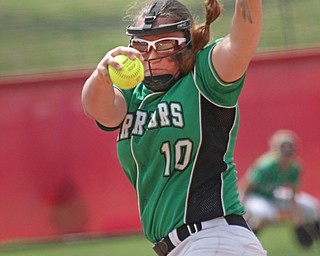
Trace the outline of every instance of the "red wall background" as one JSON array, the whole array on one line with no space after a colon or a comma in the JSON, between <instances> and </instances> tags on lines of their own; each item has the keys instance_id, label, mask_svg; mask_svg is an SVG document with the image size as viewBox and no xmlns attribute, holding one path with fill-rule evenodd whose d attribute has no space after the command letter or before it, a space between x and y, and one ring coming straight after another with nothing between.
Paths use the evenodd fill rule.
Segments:
<instances>
[{"instance_id":1,"label":"red wall background","mask_svg":"<svg viewBox=\"0 0 320 256\"><path fill-rule=\"evenodd\" d=\"M105 133L98 129L94 122L84 116L80 100L82 86L91 71L79 71L50 74L29 75L0 78L0 106L1 110L0 127L0 242L15 239L41 239L69 233L102 234L112 234L141 231L134 190L126 179L118 163L115 150L116 133ZM246 83L239 101L241 112L241 121L235 157L240 178L256 157L267 149L267 140L275 130L284 128L296 131L301 139L300 155L304 162L304 174L301 188L320 198L318 162L320 154L320 122L319 118L320 96L320 48L311 50L258 54L249 67Z\"/></svg>"},{"instance_id":2,"label":"red wall background","mask_svg":"<svg viewBox=\"0 0 320 256\"><path fill-rule=\"evenodd\" d=\"M297 133L301 140L301 144L299 150L299 155L303 161L304 168L301 189L302 189L320 198L320 189L318 183L320 179L319 158L320 160L320 121L319 117L320 105L320 49L310 49L308 50L292 51L273 53L259 54L254 60L249 67L245 86L242 94L239 99L240 109L240 128L235 157L240 177L256 157L268 149L268 141L274 131L278 129L292 129Z\"/></svg>"}]
</instances>

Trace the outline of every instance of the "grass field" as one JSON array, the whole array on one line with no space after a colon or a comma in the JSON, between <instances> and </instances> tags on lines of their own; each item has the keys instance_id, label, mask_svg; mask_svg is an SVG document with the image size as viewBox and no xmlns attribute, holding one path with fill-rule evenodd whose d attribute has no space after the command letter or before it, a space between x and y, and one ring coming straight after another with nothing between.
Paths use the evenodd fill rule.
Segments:
<instances>
[{"instance_id":1,"label":"grass field","mask_svg":"<svg viewBox=\"0 0 320 256\"><path fill-rule=\"evenodd\" d=\"M47 0L28 0L27 4L21 4L21 0L0 0L0 74L12 73L20 73L37 70L72 68L73 69L91 67L99 61L109 48L119 45L127 45L128 39L124 32L128 22L123 21L127 7L136 1L118 0L70 0L66 1L62 0L51 1ZM318 23L320 11L320 0L314 0L302 1L298 0L269 0L264 2L264 29L259 49L268 49L290 47L306 47L312 45L319 45L320 39L320 29ZM224 12L212 26L213 38L224 36L228 31L233 8L234 0L223 0ZM199 21L203 20L203 1L181 0L188 6Z\"/></svg>"},{"instance_id":2,"label":"grass field","mask_svg":"<svg viewBox=\"0 0 320 256\"><path fill-rule=\"evenodd\" d=\"M0 247L0 255L3 256L83 256L137 256L147 256L155 255L151 249L151 245L143 236L139 234L140 235L117 237L101 238L97 239L77 240L55 243L41 243L25 244L9 245ZM275 226L266 228L260 235L259 238L267 251L269 256L316 256L320 255L320 241L308 249L301 248L295 241L291 230L287 224L282 224Z\"/></svg>"}]
</instances>

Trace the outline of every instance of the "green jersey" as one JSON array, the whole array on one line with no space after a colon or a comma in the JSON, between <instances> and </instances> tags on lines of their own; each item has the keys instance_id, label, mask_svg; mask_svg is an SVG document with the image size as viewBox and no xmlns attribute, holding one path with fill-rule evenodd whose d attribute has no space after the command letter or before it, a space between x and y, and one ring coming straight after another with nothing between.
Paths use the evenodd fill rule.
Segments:
<instances>
[{"instance_id":1,"label":"green jersey","mask_svg":"<svg viewBox=\"0 0 320 256\"><path fill-rule=\"evenodd\" d=\"M220 80L211 62L212 49L219 42L217 41L203 48L197 55L194 70L180 79L167 92L153 92L147 89L142 83L132 90L123 91L128 107L127 114L120 128L117 143L118 156L123 169L136 191L139 207L140 216L145 235L151 242L155 242L166 236L169 232L185 223L199 222L230 214L244 215L244 210L238 199L236 171L233 156L238 127L239 115L237 102L244 81L244 77L233 83L226 84ZM110 129L99 125L104 130Z\"/></svg>"},{"instance_id":2,"label":"green jersey","mask_svg":"<svg viewBox=\"0 0 320 256\"><path fill-rule=\"evenodd\" d=\"M282 186L289 185L293 187L297 187L299 179L301 166L297 161L293 160L290 163L288 167L284 170L280 167L277 155L270 153L271 154L266 154L257 159L257 160L253 165L248 173L248 182L254 186L252 192L271 198L273 197L273 193L278 187Z\"/></svg>"}]
</instances>

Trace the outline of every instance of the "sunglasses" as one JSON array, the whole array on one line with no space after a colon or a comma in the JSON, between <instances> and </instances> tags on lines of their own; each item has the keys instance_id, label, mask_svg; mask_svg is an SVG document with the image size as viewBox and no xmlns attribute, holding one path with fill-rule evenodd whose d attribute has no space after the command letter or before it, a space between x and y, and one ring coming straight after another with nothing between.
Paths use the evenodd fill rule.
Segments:
<instances>
[{"instance_id":1,"label":"sunglasses","mask_svg":"<svg viewBox=\"0 0 320 256\"><path fill-rule=\"evenodd\" d=\"M130 47L131 47L143 53L146 53L150 51L150 47L154 47L152 48L157 52L164 53L168 53L174 51L177 47L186 42L186 38L170 37L166 38L162 38L157 40L151 41L146 40L137 38L134 38L130 40Z\"/></svg>"}]
</instances>

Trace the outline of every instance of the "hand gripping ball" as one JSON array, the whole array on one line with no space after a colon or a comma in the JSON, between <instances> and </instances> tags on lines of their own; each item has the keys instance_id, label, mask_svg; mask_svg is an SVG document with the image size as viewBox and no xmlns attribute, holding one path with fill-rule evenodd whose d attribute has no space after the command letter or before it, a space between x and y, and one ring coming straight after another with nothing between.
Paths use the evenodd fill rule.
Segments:
<instances>
[{"instance_id":1,"label":"hand gripping ball","mask_svg":"<svg viewBox=\"0 0 320 256\"><path fill-rule=\"evenodd\" d=\"M109 64L108 69L108 70L110 78L115 85L122 89L127 90L131 89L137 86L140 82L144 80L144 68L142 63L137 57L134 61L125 55L121 54L118 55L114 57L115 61L123 68L121 70L117 70L111 66Z\"/></svg>"}]
</instances>

